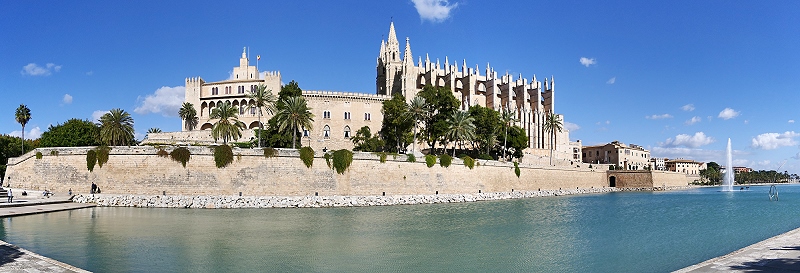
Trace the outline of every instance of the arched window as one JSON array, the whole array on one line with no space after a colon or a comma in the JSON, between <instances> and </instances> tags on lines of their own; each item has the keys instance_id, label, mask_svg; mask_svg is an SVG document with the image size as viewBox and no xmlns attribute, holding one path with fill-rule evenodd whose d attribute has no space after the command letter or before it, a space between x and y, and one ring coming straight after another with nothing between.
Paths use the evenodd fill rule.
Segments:
<instances>
[{"instance_id":1,"label":"arched window","mask_svg":"<svg viewBox=\"0 0 800 273\"><path fill-rule=\"evenodd\" d=\"M346 138L350 138L351 130L349 126L345 126L344 131L344 137Z\"/></svg>"},{"instance_id":2,"label":"arched window","mask_svg":"<svg viewBox=\"0 0 800 273\"><path fill-rule=\"evenodd\" d=\"M325 125L323 129L323 137L326 138L330 138L330 127L327 125Z\"/></svg>"}]
</instances>

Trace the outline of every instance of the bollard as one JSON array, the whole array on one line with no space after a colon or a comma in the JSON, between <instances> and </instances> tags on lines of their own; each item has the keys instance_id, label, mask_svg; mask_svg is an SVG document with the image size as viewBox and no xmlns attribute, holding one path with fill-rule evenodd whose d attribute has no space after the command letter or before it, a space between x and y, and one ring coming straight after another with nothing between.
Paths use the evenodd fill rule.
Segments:
<instances>
[{"instance_id":1,"label":"bollard","mask_svg":"<svg viewBox=\"0 0 800 273\"><path fill-rule=\"evenodd\" d=\"M385 196L386 195L385 192L382 192L382 196Z\"/></svg>"},{"instance_id":2,"label":"bollard","mask_svg":"<svg viewBox=\"0 0 800 273\"><path fill-rule=\"evenodd\" d=\"M481 190L479 190L478 193L481 193Z\"/></svg>"},{"instance_id":3,"label":"bollard","mask_svg":"<svg viewBox=\"0 0 800 273\"><path fill-rule=\"evenodd\" d=\"M514 192L514 189L511 189L511 192Z\"/></svg>"},{"instance_id":4,"label":"bollard","mask_svg":"<svg viewBox=\"0 0 800 273\"><path fill-rule=\"evenodd\" d=\"M242 196L242 192L239 192L239 196L241 197Z\"/></svg>"},{"instance_id":5,"label":"bollard","mask_svg":"<svg viewBox=\"0 0 800 273\"><path fill-rule=\"evenodd\" d=\"M162 191L162 195L164 195L165 197L166 193L165 191L164 191Z\"/></svg>"},{"instance_id":6,"label":"bollard","mask_svg":"<svg viewBox=\"0 0 800 273\"><path fill-rule=\"evenodd\" d=\"M315 196L318 196L318 192L315 192Z\"/></svg>"},{"instance_id":7,"label":"bollard","mask_svg":"<svg viewBox=\"0 0 800 273\"><path fill-rule=\"evenodd\" d=\"M436 191L435 194L438 195L438 191Z\"/></svg>"}]
</instances>

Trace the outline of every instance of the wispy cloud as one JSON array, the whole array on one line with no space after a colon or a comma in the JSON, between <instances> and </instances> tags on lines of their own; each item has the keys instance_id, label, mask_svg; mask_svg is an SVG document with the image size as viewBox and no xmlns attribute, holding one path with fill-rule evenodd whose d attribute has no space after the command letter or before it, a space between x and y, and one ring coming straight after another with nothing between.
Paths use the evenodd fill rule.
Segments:
<instances>
[{"instance_id":1,"label":"wispy cloud","mask_svg":"<svg viewBox=\"0 0 800 273\"><path fill-rule=\"evenodd\" d=\"M28 65L24 66L21 72L22 75L33 76L48 76L52 74L52 72L59 72L62 66L51 63L48 63L44 66L40 66L35 63L29 63Z\"/></svg>"},{"instance_id":2,"label":"wispy cloud","mask_svg":"<svg viewBox=\"0 0 800 273\"><path fill-rule=\"evenodd\" d=\"M39 126L36 126L25 132L25 139L31 140L40 138L42 134L42 131ZM18 130L16 131L12 131L9 135L17 137L21 137L22 130Z\"/></svg>"},{"instance_id":3,"label":"wispy cloud","mask_svg":"<svg viewBox=\"0 0 800 273\"><path fill-rule=\"evenodd\" d=\"M692 104L688 104L683 106L680 108L684 111L691 111L695 110L695 106Z\"/></svg>"},{"instance_id":4,"label":"wispy cloud","mask_svg":"<svg viewBox=\"0 0 800 273\"><path fill-rule=\"evenodd\" d=\"M181 86L169 87L165 86L158 89L152 94L147 95L143 98L140 97L136 99L141 103L134 110L134 112L139 114L160 113L164 116L171 117L177 116L178 109L180 108L184 100L185 94L185 87Z\"/></svg>"},{"instance_id":5,"label":"wispy cloud","mask_svg":"<svg viewBox=\"0 0 800 273\"><path fill-rule=\"evenodd\" d=\"M596 64L596 60L593 58L591 58L581 57L579 61L580 61L581 64L587 67L588 67L592 65Z\"/></svg>"},{"instance_id":6,"label":"wispy cloud","mask_svg":"<svg viewBox=\"0 0 800 273\"><path fill-rule=\"evenodd\" d=\"M787 123L791 123L789 124L794 123L795 123L795 120L791 119L787 121L789 122Z\"/></svg>"},{"instance_id":7,"label":"wispy cloud","mask_svg":"<svg viewBox=\"0 0 800 273\"><path fill-rule=\"evenodd\" d=\"M767 133L761 134L755 137L751 141L751 147L759 149L767 150L771 150L776 149L780 147L790 146L794 146L798 144L795 138L800 136L800 134L793 131L789 131L782 133Z\"/></svg>"},{"instance_id":8,"label":"wispy cloud","mask_svg":"<svg viewBox=\"0 0 800 273\"><path fill-rule=\"evenodd\" d=\"M564 122L563 128L569 131L575 131L581 128L580 127L580 126L574 123L566 122Z\"/></svg>"},{"instance_id":9,"label":"wispy cloud","mask_svg":"<svg viewBox=\"0 0 800 273\"><path fill-rule=\"evenodd\" d=\"M707 136L702 132L696 132L694 135L680 134L673 138L669 138L664 142L659 144L659 146L664 147L680 147L695 148L709 144L715 141L712 137Z\"/></svg>"},{"instance_id":10,"label":"wispy cloud","mask_svg":"<svg viewBox=\"0 0 800 273\"><path fill-rule=\"evenodd\" d=\"M73 97L69 94L65 94L62 99L62 102L65 104L71 104L73 100Z\"/></svg>"},{"instance_id":11,"label":"wispy cloud","mask_svg":"<svg viewBox=\"0 0 800 273\"><path fill-rule=\"evenodd\" d=\"M733 110L735 109L728 108L726 108L720 112L718 116L718 117L723 119L726 120L734 118L740 115L740 112Z\"/></svg>"},{"instance_id":12,"label":"wispy cloud","mask_svg":"<svg viewBox=\"0 0 800 273\"><path fill-rule=\"evenodd\" d=\"M412 0L417 11L423 21L428 20L435 23L444 21L450 17L451 11L457 7L458 3L451 4L446 0Z\"/></svg>"},{"instance_id":13,"label":"wispy cloud","mask_svg":"<svg viewBox=\"0 0 800 273\"><path fill-rule=\"evenodd\" d=\"M97 110L93 112L91 116L93 122L94 121L95 123L99 123L100 118L105 114L111 112L107 110Z\"/></svg>"},{"instance_id":14,"label":"wispy cloud","mask_svg":"<svg viewBox=\"0 0 800 273\"><path fill-rule=\"evenodd\" d=\"M616 80L616 77L613 77L606 82L608 84L614 84Z\"/></svg>"},{"instance_id":15,"label":"wispy cloud","mask_svg":"<svg viewBox=\"0 0 800 273\"><path fill-rule=\"evenodd\" d=\"M645 116L646 119L658 120L656 119L664 119L671 118L673 117L669 114L656 115L654 114L655 115Z\"/></svg>"},{"instance_id":16,"label":"wispy cloud","mask_svg":"<svg viewBox=\"0 0 800 273\"><path fill-rule=\"evenodd\" d=\"M698 116L695 116L685 122L686 125L692 125L701 122L702 120L703 119Z\"/></svg>"}]
</instances>

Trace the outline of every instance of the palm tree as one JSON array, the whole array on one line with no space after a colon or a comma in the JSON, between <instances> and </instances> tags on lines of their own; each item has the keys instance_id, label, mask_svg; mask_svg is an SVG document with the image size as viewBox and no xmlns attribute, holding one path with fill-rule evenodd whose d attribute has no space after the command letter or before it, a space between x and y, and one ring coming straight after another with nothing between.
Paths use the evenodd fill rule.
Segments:
<instances>
[{"instance_id":1,"label":"palm tree","mask_svg":"<svg viewBox=\"0 0 800 273\"><path fill-rule=\"evenodd\" d=\"M428 116L430 113L429 107L426 103L424 98L419 96L415 96L409 104L408 109L407 115L414 120L414 130L412 148L412 153L416 152L415 148L417 132L417 127L418 121Z\"/></svg>"},{"instance_id":2,"label":"palm tree","mask_svg":"<svg viewBox=\"0 0 800 273\"><path fill-rule=\"evenodd\" d=\"M508 129L511 125L512 124L518 121L515 115L514 111L510 111L509 109L503 109L503 110L500 117L505 131L504 134L503 153L503 157L504 161L506 157L507 143L507 135Z\"/></svg>"},{"instance_id":3,"label":"palm tree","mask_svg":"<svg viewBox=\"0 0 800 273\"><path fill-rule=\"evenodd\" d=\"M468 112L458 111L454 111L447 123L451 124L445 136L454 141L453 153L453 157L455 157L455 145L460 142L463 147L463 140L472 140L475 136L475 132L476 128L474 124L474 118L470 116Z\"/></svg>"},{"instance_id":4,"label":"palm tree","mask_svg":"<svg viewBox=\"0 0 800 273\"><path fill-rule=\"evenodd\" d=\"M552 113L548 113L546 117L546 122L545 120L544 128L545 132L550 132L550 165L553 165L553 153L555 142L556 134L555 136L556 131L562 133L563 125L558 114Z\"/></svg>"},{"instance_id":5,"label":"palm tree","mask_svg":"<svg viewBox=\"0 0 800 273\"><path fill-rule=\"evenodd\" d=\"M178 113L180 118L185 121L185 127L188 131L192 131L198 124L198 119L196 111L192 103L184 102Z\"/></svg>"},{"instance_id":6,"label":"palm tree","mask_svg":"<svg viewBox=\"0 0 800 273\"><path fill-rule=\"evenodd\" d=\"M282 102L285 106L276 113L275 117L279 125L279 130L283 131L288 128L292 130L292 148L295 148L296 133L299 127L305 128L310 131L312 128L314 115L310 112L311 108L308 108L306 101L303 97L291 97L284 100Z\"/></svg>"},{"instance_id":7,"label":"palm tree","mask_svg":"<svg viewBox=\"0 0 800 273\"><path fill-rule=\"evenodd\" d=\"M129 113L119 108L111 110L100 118L101 128L100 134L102 143L103 142L110 146L114 146L131 145L134 138L134 131L133 127L134 121Z\"/></svg>"},{"instance_id":8,"label":"palm tree","mask_svg":"<svg viewBox=\"0 0 800 273\"><path fill-rule=\"evenodd\" d=\"M237 115L238 109L232 105L229 101L227 101L213 109L209 117L211 119L219 119L212 127L212 135L215 141L220 138L223 138L223 143L227 145L229 139L237 140L242 136L241 131L245 126L243 122L239 121Z\"/></svg>"},{"instance_id":9,"label":"palm tree","mask_svg":"<svg viewBox=\"0 0 800 273\"><path fill-rule=\"evenodd\" d=\"M262 84L259 84L256 89L246 96L254 101L254 103L247 106L248 109L255 108L258 110L259 133L258 134L258 147L261 147L261 135L263 132L263 124L261 121L262 114L262 110L272 115L275 111L275 107L274 105L277 99L272 93L271 89L266 89L266 85Z\"/></svg>"},{"instance_id":10,"label":"palm tree","mask_svg":"<svg viewBox=\"0 0 800 273\"><path fill-rule=\"evenodd\" d=\"M16 109L15 117L17 122L21 124L22 128L22 148L21 150L23 155L25 153L24 148L24 137L25 127L28 122L31 118L31 115L30 110L26 105L22 104Z\"/></svg>"}]
</instances>

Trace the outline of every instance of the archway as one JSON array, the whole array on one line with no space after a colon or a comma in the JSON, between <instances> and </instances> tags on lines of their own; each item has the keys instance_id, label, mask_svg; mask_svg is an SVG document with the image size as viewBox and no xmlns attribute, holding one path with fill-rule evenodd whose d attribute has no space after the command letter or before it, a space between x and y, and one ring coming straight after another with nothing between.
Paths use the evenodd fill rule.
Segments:
<instances>
[{"instance_id":1,"label":"archway","mask_svg":"<svg viewBox=\"0 0 800 273\"><path fill-rule=\"evenodd\" d=\"M210 123L206 123L201 126L200 130L209 130L213 128L213 125Z\"/></svg>"},{"instance_id":2,"label":"archway","mask_svg":"<svg viewBox=\"0 0 800 273\"><path fill-rule=\"evenodd\" d=\"M610 176L609 179L609 186L612 187L616 187L616 177L614 176Z\"/></svg>"}]
</instances>

